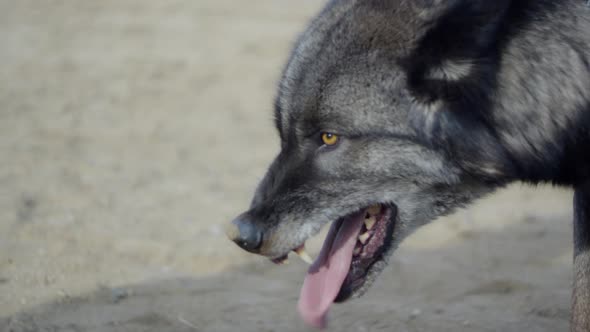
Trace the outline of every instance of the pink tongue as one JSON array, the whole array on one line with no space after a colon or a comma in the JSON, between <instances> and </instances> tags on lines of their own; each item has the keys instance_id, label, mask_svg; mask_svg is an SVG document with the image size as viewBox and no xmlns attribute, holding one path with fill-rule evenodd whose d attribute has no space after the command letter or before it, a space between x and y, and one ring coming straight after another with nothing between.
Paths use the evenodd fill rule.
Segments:
<instances>
[{"instance_id":1,"label":"pink tongue","mask_svg":"<svg viewBox=\"0 0 590 332\"><path fill-rule=\"evenodd\" d=\"M332 303L337 296L348 273L352 259L353 252L357 238L363 223L363 214L359 213L348 218L342 221L341 226L337 227L338 223L334 223L330 229L322 248L319 256L310 268L304 282L301 292L298 304L298 309L301 316L306 323L317 328L324 328L326 315Z\"/></svg>"}]
</instances>

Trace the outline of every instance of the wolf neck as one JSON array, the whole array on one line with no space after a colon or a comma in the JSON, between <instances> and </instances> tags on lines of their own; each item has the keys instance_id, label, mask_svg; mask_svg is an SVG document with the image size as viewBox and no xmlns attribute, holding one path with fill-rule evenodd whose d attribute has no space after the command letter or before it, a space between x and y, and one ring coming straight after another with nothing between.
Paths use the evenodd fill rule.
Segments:
<instances>
[{"instance_id":1,"label":"wolf neck","mask_svg":"<svg viewBox=\"0 0 590 332\"><path fill-rule=\"evenodd\" d=\"M524 13L535 17L519 18L518 23L503 28L510 37L502 41L494 53L485 53L487 58L484 65L491 68L491 76L485 72L469 75L460 80L459 91L470 91L464 101L452 95L449 102L443 100L436 111L423 112L422 122L415 126L427 131L424 135L434 142L438 141L442 148L450 150L452 155L468 156L469 164L463 165L469 172L492 181L504 181L519 180L536 183L541 182L550 182L562 185L571 185L590 178L590 36L590 10L579 0L574 6L556 6L554 14L568 19L558 20L543 19L549 14L542 12ZM564 24L571 33L561 34ZM486 96L481 96L482 90Z\"/></svg>"},{"instance_id":2,"label":"wolf neck","mask_svg":"<svg viewBox=\"0 0 590 332\"><path fill-rule=\"evenodd\" d=\"M497 136L513 160L518 160L515 164L516 179L534 182L552 182L557 184L570 185L590 179L590 34L590 10L581 2L577 2L577 12L562 12L557 14L570 16L571 21L567 22L552 20L530 23L526 30L507 43L500 65L498 80L502 85L498 86L496 95L500 97L495 102L491 119L500 128L505 128ZM570 32L566 37L561 33L560 24L565 24Z\"/></svg>"}]
</instances>

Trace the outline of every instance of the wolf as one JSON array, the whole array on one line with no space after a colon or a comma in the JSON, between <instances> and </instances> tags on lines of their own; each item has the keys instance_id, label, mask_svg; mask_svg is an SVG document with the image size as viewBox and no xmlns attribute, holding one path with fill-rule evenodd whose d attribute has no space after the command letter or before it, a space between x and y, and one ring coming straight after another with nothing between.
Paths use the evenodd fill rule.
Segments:
<instances>
[{"instance_id":1,"label":"wolf","mask_svg":"<svg viewBox=\"0 0 590 332\"><path fill-rule=\"evenodd\" d=\"M323 328L331 304L362 295L374 281L397 246L417 228L516 181L533 184L545 183L572 188L574 195L574 271L571 331L590 331L590 6L581 0L334 0L328 2L297 40L280 79L275 105L275 122L282 148L257 188L249 209L228 224L227 234L239 247L281 263L292 250L305 257L304 242L327 224L332 224L318 258L311 266L304 281L297 308L306 323Z\"/></svg>"}]
</instances>

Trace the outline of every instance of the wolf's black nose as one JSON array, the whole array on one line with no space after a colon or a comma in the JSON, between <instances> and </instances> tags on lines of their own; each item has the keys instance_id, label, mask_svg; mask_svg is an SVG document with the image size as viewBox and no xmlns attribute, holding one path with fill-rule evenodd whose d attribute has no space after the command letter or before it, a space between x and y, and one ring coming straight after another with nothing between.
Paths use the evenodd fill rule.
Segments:
<instances>
[{"instance_id":1,"label":"wolf's black nose","mask_svg":"<svg viewBox=\"0 0 590 332\"><path fill-rule=\"evenodd\" d=\"M228 237L244 250L251 252L256 253L262 244L262 232L253 221L243 214L232 221L226 228L226 233Z\"/></svg>"}]
</instances>

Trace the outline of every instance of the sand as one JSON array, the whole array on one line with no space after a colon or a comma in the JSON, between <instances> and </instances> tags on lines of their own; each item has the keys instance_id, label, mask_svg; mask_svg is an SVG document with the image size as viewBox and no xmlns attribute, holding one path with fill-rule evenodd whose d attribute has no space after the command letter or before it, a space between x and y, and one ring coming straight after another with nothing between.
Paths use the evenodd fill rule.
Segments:
<instances>
[{"instance_id":1,"label":"sand","mask_svg":"<svg viewBox=\"0 0 590 332\"><path fill-rule=\"evenodd\" d=\"M222 224L247 208L251 193L280 145L272 124L272 101L280 72L294 38L322 3L314 0L262 0L250 1L206 0L0 1L0 133L0 331L307 331L294 309L307 266L293 257L289 266L277 267L264 259L241 251L222 235ZM473 207L432 223L404 242L374 287L361 299L335 306L330 316L330 331L565 331L568 325L571 273L571 192L515 185L478 203ZM317 236L310 245L312 253L317 253L322 238Z\"/></svg>"}]
</instances>

